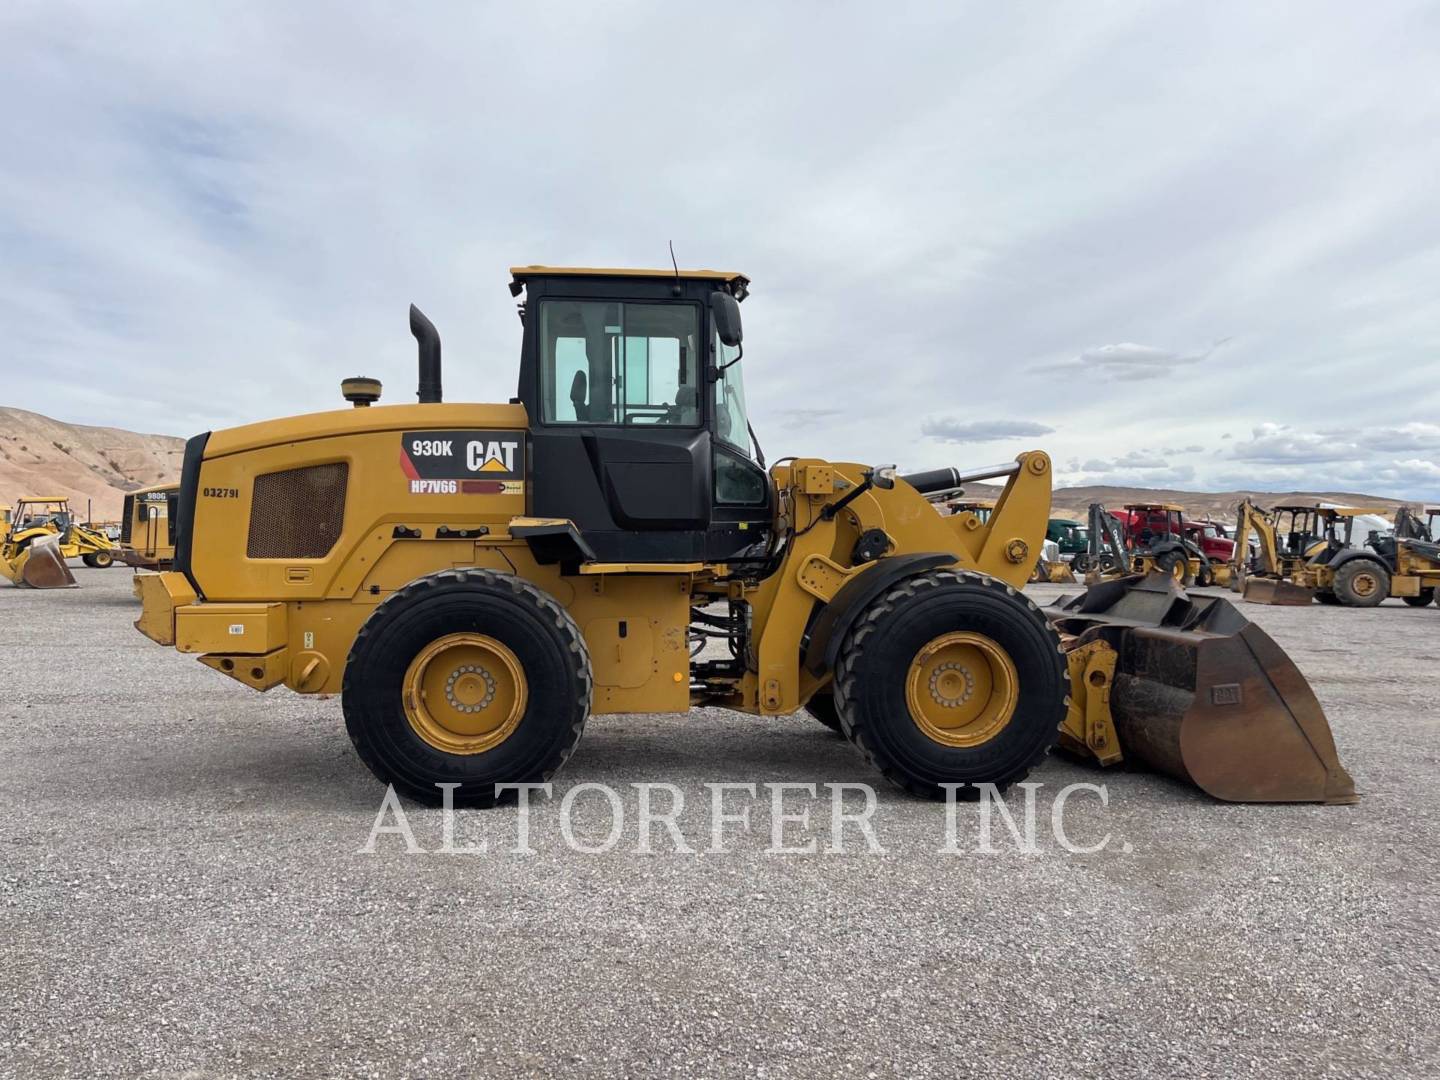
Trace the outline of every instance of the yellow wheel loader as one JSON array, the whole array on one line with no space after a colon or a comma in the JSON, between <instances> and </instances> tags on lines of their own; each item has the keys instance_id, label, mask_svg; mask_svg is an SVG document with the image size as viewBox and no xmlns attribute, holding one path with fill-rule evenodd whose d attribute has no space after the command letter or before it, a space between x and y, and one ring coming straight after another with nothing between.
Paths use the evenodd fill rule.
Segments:
<instances>
[{"instance_id":1,"label":"yellow wheel loader","mask_svg":"<svg viewBox=\"0 0 1440 1080\"><path fill-rule=\"evenodd\" d=\"M174 554L173 524L177 515L173 511L178 498L179 485L171 483L142 488L126 494L124 501L117 556L126 565L139 569L159 570L169 568Z\"/></svg>"},{"instance_id":2,"label":"yellow wheel loader","mask_svg":"<svg viewBox=\"0 0 1440 1080\"><path fill-rule=\"evenodd\" d=\"M987 525L995 509L996 500L986 499L956 498L946 500L941 504L954 516L969 514L974 517L977 527Z\"/></svg>"},{"instance_id":3,"label":"yellow wheel loader","mask_svg":"<svg viewBox=\"0 0 1440 1080\"><path fill-rule=\"evenodd\" d=\"M430 803L450 784L457 802L491 805L513 784L546 781L570 758L592 713L677 713L707 705L778 718L803 709L841 732L888 780L923 797L1019 781L1067 732L1067 745L1097 761L1149 764L1189 778L1226 799L1348 801L1355 797L1304 677L1276 646L1223 601L1200 607L1173 588L1131 579L1047 615L1020 593L1045 534L1051 491L1051 460L1039 450L969 473L949 467L900 477L891 467L788 456L767 468L746 416L740 307L750 283L738 273L527 267L512 269L512 295L523 296L518 392L507 405L442 402L439 334L412 306L420 359L418 404L379 406L376 380L346 380L341 389L355 407L197 435L185 446L173 571L138 576L142 633L254 688L337 694L357 754L382 782ZM972 526L939 512L925 496L988 478L1005 482L989 520ZM1233 775L1206 760L1219 746L1246 759Z\"/></svg>"},{"instance_id":4,"label":"yellow wheel loader","mask_svg":"<svg viewBox=\"0 0 1440 1080\"><path fill-rule=\"evenodd\" d=\"M18 499L0 545L0 574L16 584L37 588L71 587L77 584L65 561L77 557L92 568L107 568L113 563L114 545L103 533L75 521L66 498L58 496L34 496Z\"/></svg>"}]
</instances>

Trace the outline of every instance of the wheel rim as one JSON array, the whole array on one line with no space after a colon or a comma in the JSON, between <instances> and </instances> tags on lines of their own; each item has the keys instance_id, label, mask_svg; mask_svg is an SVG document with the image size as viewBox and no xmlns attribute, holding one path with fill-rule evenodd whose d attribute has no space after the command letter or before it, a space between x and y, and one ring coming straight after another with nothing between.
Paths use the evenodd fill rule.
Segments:
<instances>
[{"instance_id":1,"label":"wheel rim","mask_svg":"<svg viewBox=\"0 0 1440 1080\"><path fill-rule=\"evenodd\" d=\"M1172 566L1171 571L1171 575L1174 580L1178 582L1183 583L1188 571L1188 561L1182 558L1176 561Z\"/></svg>"},{"instance_id":2,"label":"wheel rim","mask_svg":"<svg viewBox=\"0 0 1440 1080\"><path fill-rule=\"evenodd\" d=\"M523 669L514 652L494 638L472 633L455 633L439 638L419 653L407 668L403 683L403 707L412 729L428 744L447 753L470 755L485 752L503 743L516 729L525 710L529 690Z\"/></svg>"},{"instance_id":3,"label":"wheel rim","mask_svg":"<svg viewBox=\"0 0 1440 1080\"><path fill-rule=\"evenodd\" d=\"M917 653L908 670L906 684L907 703L913 721L928 738L945 746L972 747L986 742L1003 730L1013 717L1018 701L1019 682L1016 668L1007 651L989 637L973 632L952 632L933 639Z\"/></svg>"},{"instance_id":4,"label":"wheel rim","mask_svg":"<svg viewBox=\"0 0 1440 1080\"><path fill-rule=\"evenodd\" d=\"M1361 571L1354 576L1351 584L1352 590L1358 597L1367 598L1372 596L1378 591L1379 583L1375 575L1367 571Z\"/></svg>"}]
</instances>

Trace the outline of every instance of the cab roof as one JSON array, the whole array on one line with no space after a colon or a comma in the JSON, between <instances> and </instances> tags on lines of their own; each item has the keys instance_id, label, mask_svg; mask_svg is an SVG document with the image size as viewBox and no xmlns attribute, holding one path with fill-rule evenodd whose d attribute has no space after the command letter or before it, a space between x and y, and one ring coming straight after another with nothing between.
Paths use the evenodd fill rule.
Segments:
<instances>
[{"instance_id":1,"label":"cab roof","mask_svg":"<svg viewBox=\"0 0 1440 1080\"><path fill-rule=\"evenodd\" d=\"M539 265L510 267L512 282L511 289L516 295L527 279L542 277L580 277L662 279L679 278L683 280L716 281L730 284L737 299L744 299L751 281L743 273L707 269L677 270L673 268L650 269L632 268L564 267Z\"/></svg>"},{"instance_id":2,"label":"cab roof","mask_svg":"<svg viewBox=\"0 0 1440 1080\"><path fill-rule=\"evenodd\" d=\"M1125 505L1124 509L1129 510L1142 510L1176 512L1183 513L1183 507L1172 504L1150 503L1133 503Z\"/></svg>"},{"instance_id":3,"label":"cab roof","mask_svg":"<svg viewBox=\"0 0 1440 1080\"><path fill-rule=\"evenodd\" d=\"M68 504L69 500L68 497L62 496L49 497L43 496L30 496L28 497L22 497L17 500L17 506L32 504Z\"/></svg>"}]
</instances>

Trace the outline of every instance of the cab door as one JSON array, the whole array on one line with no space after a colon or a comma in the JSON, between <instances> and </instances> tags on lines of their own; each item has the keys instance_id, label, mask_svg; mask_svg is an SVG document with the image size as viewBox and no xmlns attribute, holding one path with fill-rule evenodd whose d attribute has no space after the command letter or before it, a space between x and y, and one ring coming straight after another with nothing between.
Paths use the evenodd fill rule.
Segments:
<instances>
[{"instance_id":1,"label":"cab door","mask_svg":"<svg viewBox=\"0 0 1440 1080\"><path fill-rule=\"evenodd\" d=\"M700 558L711 515L712 447L700 390L702 308L692 300L642 301L542 297L533 328L538 384L531 410L532 470L532 514L572 519L602 560L678 561Z\"/></svg>"}]
</instances>

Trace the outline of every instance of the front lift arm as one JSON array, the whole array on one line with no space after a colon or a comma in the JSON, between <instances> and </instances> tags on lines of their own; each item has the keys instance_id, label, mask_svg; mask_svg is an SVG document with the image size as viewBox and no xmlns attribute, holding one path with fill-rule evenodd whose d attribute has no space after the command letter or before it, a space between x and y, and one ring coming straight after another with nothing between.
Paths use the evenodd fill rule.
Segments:
<instances>
[{"instance_id":1,"label":"front lift arm","mask_svg":"<svg viewBox=\"0 0 1440 1080\"><path fill-rule=\"evenodd\" d=\"M987 523L971 515L946 516L902 478L890 489L874 487L847 499L866 480L866 466L801 458L771 470L782 509L776 530L786 540L781 565L750 594L755 668L742 680L740 709L765 714L792 713L832 677L828 668L815 673L801 665L807 637L821 608L834 602L847 584L898 556L943 555L942 563L916 561L914 573L940 564L985 573L1019 589L1028 579L1045 532L1050 508L1051 472L1048 455L1035 450L1020 455L1008 471L1007 483ZM833 632L842 638L859 609L829 620ZM865 597L865 591L851 589L847 595ZM845 499L844 507L826 512Z\"/></svg>"}]
</instances>

